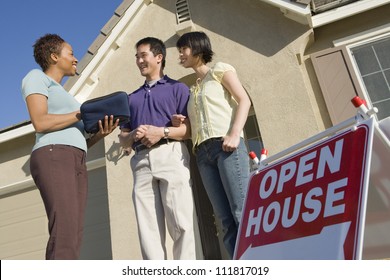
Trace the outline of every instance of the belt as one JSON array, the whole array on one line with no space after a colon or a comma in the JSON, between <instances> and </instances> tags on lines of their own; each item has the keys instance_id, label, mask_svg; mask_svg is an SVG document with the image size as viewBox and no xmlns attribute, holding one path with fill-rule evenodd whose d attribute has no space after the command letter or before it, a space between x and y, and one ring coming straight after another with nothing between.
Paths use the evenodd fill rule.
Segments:
<instances>
[{"instance_id":1,"label":"belt","mask_svg":"<svg viewBox=\"0 0 390 280\"><path fill-rule=\"evenodd\" d=\"M135 152L137 153L144 150L149 149L155 148L161 145L167 144L173 142L180 142L180 140L171 139L167 139L163 138L161 139L151 147L149 148L146 146L142 144L138 145L134 147Z\"/></svg>"},{"instance_id":2,"label":"belt","mask_svg":"<svg viewBox=\"0 0 390 280\"><path fill-rule=\"evenodd\" d=\"M195 153L198 151L201 146L207 145L212 142L219 142L223 141L223 138L221 137L212 137L214 138L210 138L200 143L201 144L196 145L194 149Z\"/></svg>"}]
</instances>

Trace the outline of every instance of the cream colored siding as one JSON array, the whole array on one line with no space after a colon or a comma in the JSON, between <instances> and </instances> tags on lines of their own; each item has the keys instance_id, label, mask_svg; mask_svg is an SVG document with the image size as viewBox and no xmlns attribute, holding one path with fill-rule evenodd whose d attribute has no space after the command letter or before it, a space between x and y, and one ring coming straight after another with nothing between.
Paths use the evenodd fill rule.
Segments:
<instances>
[{"instance_id":1,"label":"cream colored siding","mask_svg":"<svg viewBox=\"0 0 390 280\"><path fill-rule=\"evenodd\" d=\"M105 167L102 167L88 172L89 182L88 199L85 220L84 236L81 251L80 259L89 259L93 260L106 259L112 259L111 238L108 203L107 182Z\"/></svg>"},{"instance_id":2,"label":"cream colored siding","mask_svg":"<svg viewBox=\"0 0 390 280\"><path fill-rule=\"evenodd\" d=\"M0 170L1 181L0 206L0 259L44 259L46 243L48 239L48 228L45 210L40 194L29 174L29 156L34 138L30 134L29 137L15 139L12 144L6 147L4 143L0 143L0 157L1 161ZM81 259L112 259L111 241L108 202L106 170L104 165L105 159L101 160L104 155L104 143L101 142L90 149L88 155L89 175L89 189L85 223L84 238L81 255ZM12 179L18 174L22 172L24 176L18 176L18 180ZM100 162L100 165L90 166L94 162ZM19 160L12 161L12 157Z\"/></svg>"},{"instance_id":3,"label":"cream colored siding","mask_svg":"<svg viewBox=\"0 0 390 280\"><path fill-rule=\"evenodd\" d=\"M32 189L19 193L15 193L0 198L0 259L45 259L45 249L48 236L47 219L43 203L38 190L34 186ZM88 172L90 181L84 232L84 240L80 259L112 259L110 230L109 226L107 194L105 172L105 167Z\"/></svg>"},{"instance_id":4,"label":"cream colored siding","mask_svg":"<svg viewBox=\"0 0 390 280\"><path fill-rule=\"evenodd\" d=\"M360 33L365 34L369 29L381 30L383 25L389 25L390 3L332 21L330 14L316 27L301 21L291 20L295 17L288 9L280 8L290 1L216 0L186 0L191 16L186 25L178 25L176 15L176 0L153 1L133 0L124 0L113 17L104 27L79 64L78 75L69 78L64 86L81 102L119 90L131 93L145 81L135 63L135 42L146 36L156 36L163 40L167 47L167 57L165 73L171 77L190 83L194 79L193 70L178 66L178 52L175 46L179 32L194 30L206 32L210 38L216 55L211 65L220 60L234 66L253 103L253 121L257 121L264 147L273 155L357 113L350 101L353 96L362 95L344 47L333 48L340 39L353 37ZM141 260L137 227L132 199L133 178L128 157L122 156L117 136L119 131L115 131L88 152L88 163L95 167L89 170L89 195L84 239L81 258L86 259ZM34 186L30 186L29 156L35 139L32 130L19 135L15 127L15 134L5 137L0 132L0 259L43 259L47 234L46 216L39 193ZM222 234L217 232L215 220L211 205L207 200L195 167L192 167L192 174L195 184L197 219L199 226L197 258L216 259L225 257L223 247L220 242ZM171 239L167 235L168 250L171 254ZM256 132L252 131L247 134L256 139ZM7 192L10 187L18 191ZM308 15L307 21L315 20ZM370 255L371 259L380 255ZM374 228L375 235L380 233Z\"/></svg>"},{"instance_id":5,"label":"cream colored siding","mask_svg":"<svg viewBox=\"0 0 390 280\"><path fill-rule=\"evenodd\" d=\"M47 220L43 204L38 189L33 189L29 191L0 198L0 259L43 259L45 254L45 248L48 236L47 233Z\"/></svg>"}]
</instances>

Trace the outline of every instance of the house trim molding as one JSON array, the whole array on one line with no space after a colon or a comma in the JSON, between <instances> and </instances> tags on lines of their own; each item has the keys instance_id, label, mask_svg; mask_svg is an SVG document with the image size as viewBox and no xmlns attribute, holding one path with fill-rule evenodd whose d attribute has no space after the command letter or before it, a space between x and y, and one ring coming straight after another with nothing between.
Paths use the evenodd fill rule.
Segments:
<instances>
[{"instance_id":1,"label":"house trim molding","mask_svg":"<svg viewBox=\"0 0 390 280\"><path fill-rule=\"evenodd\" d=\"M30 176L25 179L21 181L15 182L7 185L1 186L0 187L0 198L11 194L13 193L27 191L33 188L35 188L35 185L33 180L31 176ZM106 160L103 156L101 158L93 160L87 162L87 170L90 171L106 166Z\"/></svg>"}]
</instances>

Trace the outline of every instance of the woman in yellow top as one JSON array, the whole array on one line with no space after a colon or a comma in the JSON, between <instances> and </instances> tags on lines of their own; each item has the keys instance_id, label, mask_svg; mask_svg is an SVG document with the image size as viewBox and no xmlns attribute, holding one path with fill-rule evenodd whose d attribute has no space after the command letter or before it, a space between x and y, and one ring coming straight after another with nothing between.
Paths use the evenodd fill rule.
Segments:
<instances>
[{"instance_id":1,"label":"woman in yellow top","mask_svg":"<svg viewBox=\"0 0 390 280\"><path fill-rule=\"evenodd\" d=\"M246 92L238 78L235 69L229 64L218 62L211 68L207 65L212 59L214 53L208 36L202 32L189 32L180 37L176 45L179 52L180 64L186 68L192 68L197 76L196 84L191 87L191 93L187 108L189 120L185 120L182 115L174 115L172 121L177 125L185 121L189 121L191 125L191 136L198 166L203 183L216 215L221 221L224 234L224 244L231 258L233 257L236 239L244 201L248 185L250 170L248 154L243 137L243 128L246 122L251 102Z\"/></svg>"}]
</instances>

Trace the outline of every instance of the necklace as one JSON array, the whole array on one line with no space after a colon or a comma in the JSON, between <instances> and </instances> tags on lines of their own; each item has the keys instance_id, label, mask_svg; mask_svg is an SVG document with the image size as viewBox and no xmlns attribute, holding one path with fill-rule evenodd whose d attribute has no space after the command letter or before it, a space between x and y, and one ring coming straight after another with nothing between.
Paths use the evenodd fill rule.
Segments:
<instances>
[{"instance_id":1,"label":"necklace","mask_svg":"<svg viewBox=\"0 0 390 280\"><path fill-rule=\"evenodd\" d=\"M208 74L210 72L210 68L208 68L206 72L202 76L197 78L196 83L199 84L201 83Z\"/></svg>"}]
</instances>

